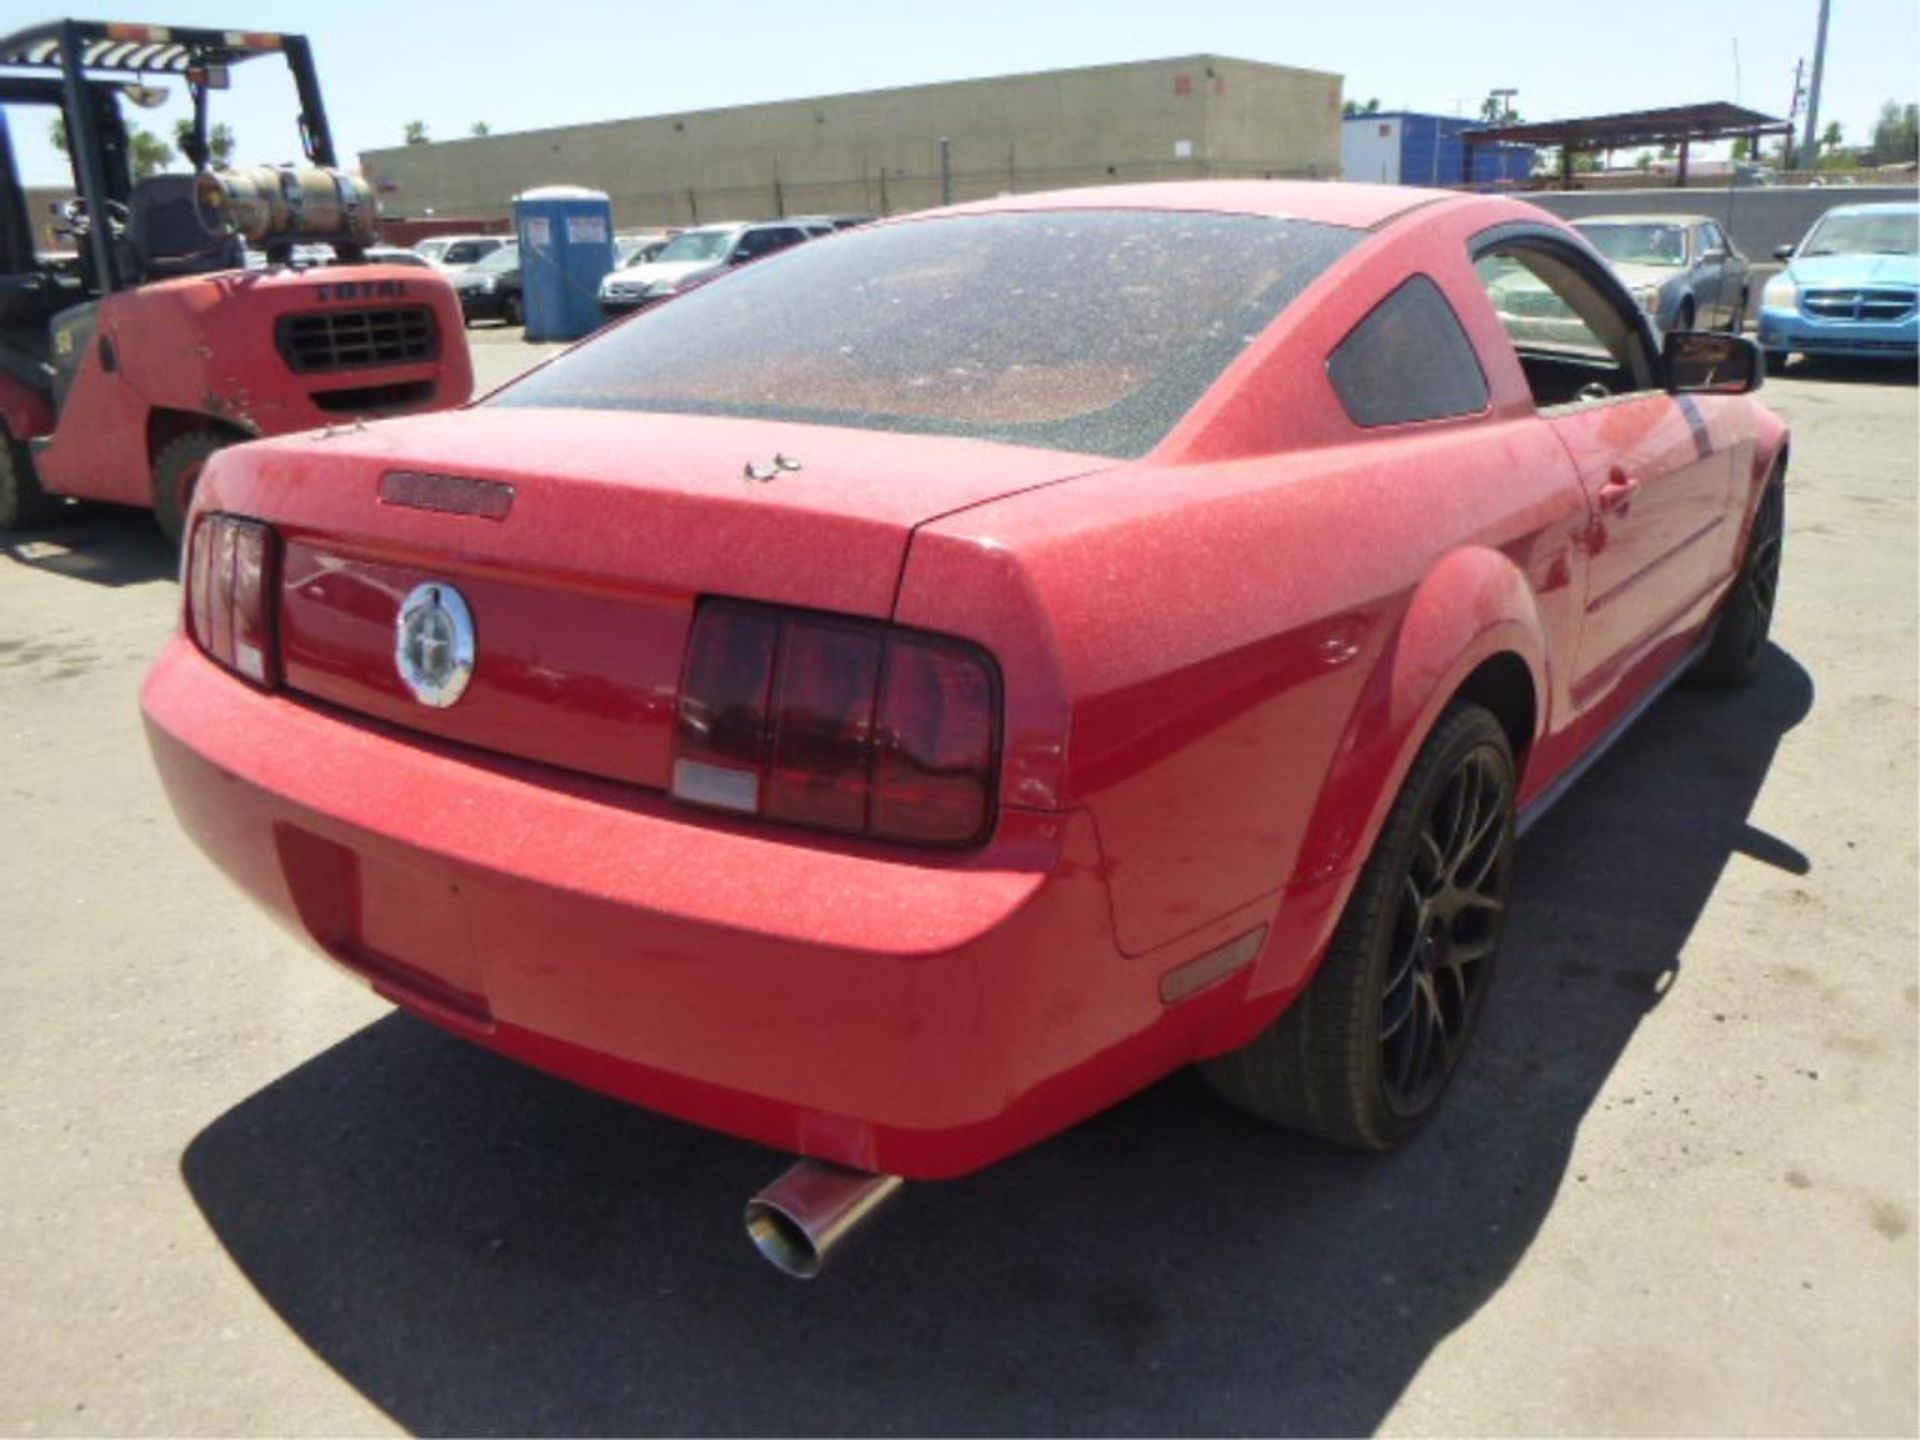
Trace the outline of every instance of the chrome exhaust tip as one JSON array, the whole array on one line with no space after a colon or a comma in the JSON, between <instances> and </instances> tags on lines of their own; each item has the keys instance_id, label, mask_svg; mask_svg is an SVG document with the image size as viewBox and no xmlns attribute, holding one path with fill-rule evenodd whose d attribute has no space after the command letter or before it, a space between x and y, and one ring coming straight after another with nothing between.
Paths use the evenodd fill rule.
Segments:
<instances>
[{"instance_id":1,"label":"chrome exhaust tip","mask_svg":"<svg viewBox=\"0 0 1920 1440\"><path fill-rule=\"evenodd\" d=\"M900 1176L864 1172L813 1160L801 1160L747 1202L744 1219L748 1235L765 1259L788 1275L808 1280L820 1272L832 1251L904 1184Z\"/></svg>"}]
</instances>

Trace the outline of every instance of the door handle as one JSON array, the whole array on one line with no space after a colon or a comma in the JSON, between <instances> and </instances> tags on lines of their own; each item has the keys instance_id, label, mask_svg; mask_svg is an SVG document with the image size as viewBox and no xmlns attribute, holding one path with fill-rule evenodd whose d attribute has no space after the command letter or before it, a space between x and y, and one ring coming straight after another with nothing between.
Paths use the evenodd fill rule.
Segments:
<instances>
[{"instance_id":1,"label":"door handle","mask_svg":"<svg viewBox=\"0 0 1920 1440\"><path fill-rule=\"evenodd\" d=\"M1613 512L1624 511L1640 486L1640 479L1616 469L1598 491L1598 504L1601 511Z\"/></svg>"}]
</instances>

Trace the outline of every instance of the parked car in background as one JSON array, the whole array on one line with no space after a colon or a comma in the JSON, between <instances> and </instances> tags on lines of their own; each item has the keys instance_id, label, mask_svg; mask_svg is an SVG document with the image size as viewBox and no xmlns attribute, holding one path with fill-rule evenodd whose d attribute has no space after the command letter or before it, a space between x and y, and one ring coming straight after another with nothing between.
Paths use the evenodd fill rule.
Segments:
<instances>
[{"instance_id":1,"label":"parked car in background","mask_svg":"<svg viewBox=\"0 0 1920 1440\"><path fill-rule=\"evenodd\" d=\"M610 296L611 289L622 278L622 272L656 261L677 232L670 234L616 236L613 266L601 280L597 293L603 315L622 313L637 307L631 304L623 304Z\"/></svg>"},{"instance_id":2,"label":"parked car in background","mask_svg":"<svg viewBox=\"0 0 1920 1440\"><path fill-rule=\"evenodd\" d=\"M416 243L414 250L431 264L446 271L463 269L482 260L513 240L511 236L454 236L429 237Z\"/></svg>"},{"instance_id":3,"label":"parked car in background","mask_svg":"<svg viewBox=\"0 0 1920 1440\"><path fill-rule=\"evenodd\" d=\"M1750 266L1715 220L1701 215L1606 215L1576 219L1573 226L1611 263L1639 304L1662 330L1723 329L1738 334L1743 326L1750 301Z\"/></svg>"},{"instance_id":4,"label":"parked car in background","mask_svg":"<svg viewBox=\"0 0 1920 1440\"><path fill-rule=\"evenodd\" d=\"M679 230L615 234L614 239L613 269L617 270L633 264L654 259Z\"/></svg>"},{"instance_id":5,"label":"parked car in background","mask_svg":"<svg viewBox=\"0 0 1920 1440\"><path fill-rule=\"evenodd\" d=\"M462 412L237 447L208 464L184 577L185 622L145 682L146 728L169 799L189 833L259 904L386 998L472 1041L637 1103L811 1158L748 1207L749 1233L796 1274L906 1177L953 1177L1013 1154L1193 1061L1231 1104L1341 1144L1388 1150L1432 1115L1482 1015L1512 906L1515 837L1681 675L1742 685L1763 665L1779 565L1787 429L1749 394L1765 371L1745 337L1656 332L1613 273L1570 228L1520 200L1373 185L1213 181L1020 196L863 228L732 275L598 334ZM1502 323L1487 277L1505 265L1529 272L1587 327L1584 345L1540 348ZM739 249L733 233L681 236L707 266Z\"/></svg>"},{"instance_id":6,"label":"parked car in background","mask_svg":"<svg viewBox=\"0 0 1920 1440\"><path fill-rule=\"evenodd\" d=\"M494 249L478 262L452 273L449 277L459 299L466 323L470 325L478 320L499 320L510 326L519 326L524 320L522 279L517 241L508 240Z\"/></svg>"},{"instance_id":7,"label":"parked car in background","mask_svg":"<svg viewBox=\"0 0 1920 1440\"><path fill-rule=\"evenodd\" d=\"M813 227L822 227L831 231L838 231L858 227L872 222L878 217L868 214L825 214L790 217L794 222Z\"/></svg>"},{"instance_id":8,"label":"parked car in background","mask_svg":"<svg viewBox=\"0 0 1920 1440\"><path fill-rule=\"evenodd\" d=\"M1787 264L1763 289L1759 328L1759 342L1776 368L1792 354L1900 359L1912 363L1920 353L1920 207L1908 202L1835 207L1826 212L1797 247L1783 247L1775 254Z\"/></svg>"},{"instance_id":9,"label":"parked car in background","mask_svg":"<svg viewBox=\"0 0 1920 1440\"><path fill-rule=\"evenodd\" d=\"M412 250L393 246L374 246L364 251L366 260L370 263L390 264L422 268L431 268L430 261Z\"/></svg>"},{"instance_id":10,"label":"parked car in background","mask_svg":"<svg viewBox=\"0 0 1920 1440\"><path fill-rule=\"evenodd\" d=\"M628 313L710 280L725 271L815 238L815 231L793 220L760 223L710 225L688 229L675 236L653 260L608 274L599 291L601 310L610 317Z\"/></svg>"}]
</instances>

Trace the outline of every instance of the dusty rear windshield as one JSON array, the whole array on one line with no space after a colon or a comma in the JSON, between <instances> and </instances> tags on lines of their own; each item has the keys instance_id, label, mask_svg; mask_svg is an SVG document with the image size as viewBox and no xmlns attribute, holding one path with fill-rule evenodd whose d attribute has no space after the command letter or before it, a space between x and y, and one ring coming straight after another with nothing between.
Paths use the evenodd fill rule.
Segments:
<instances>
[{"instance_id":1,"label":"dusty rear windshield","mask_svg":"<svg viewBox=\"0 0 1920 1440\"><path fill-rule=\"evenodd\" d=\"M1361 231L1301 221L1249 216L1155 211L1059 211L956 216L845 232L828 245L799 246L661 305L558 358L487 402L494 405L632 410L772 419L995 440L1125 458L1149 452L1227 366L1304 287L1362 238Z\"/></svg>"}]
</instances>

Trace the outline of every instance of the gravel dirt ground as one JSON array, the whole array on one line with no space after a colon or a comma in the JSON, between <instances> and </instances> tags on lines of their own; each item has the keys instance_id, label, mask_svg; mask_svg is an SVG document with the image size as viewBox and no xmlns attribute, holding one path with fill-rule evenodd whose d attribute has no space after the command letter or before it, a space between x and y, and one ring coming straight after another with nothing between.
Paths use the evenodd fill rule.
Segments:
<instances>
[{"instance_id":1,"label":"gravel dirt ground","mask_svg":"<svg viewBox=\"0 0 1920 1440\"><path fill-rule=\"evenodd\" d=\"M1906 1433L1916 1430L1916 388L1883 373L1794 371L1765 393L1797 426L1782 611L1761 681L1745 694L1676 689L1520 847L1519 910L1476 1054L1436 1125L1397 1157L1335 1153L1236 1116L1181 1076L1036 1150L965 1182L913 1188L816 1284L780 1278L742 1238L739 1206L785 1158L629 1109L497 1060L394 1012L260 918L176 832L149 764L135 705L142 670L176 620L174 561L143 516L92 509L0 549L0 1056L0 1433L758 1432L763 1433ZM544 352L477 330L483 378L499 379Z\"/></svg>"}]
</instances>

